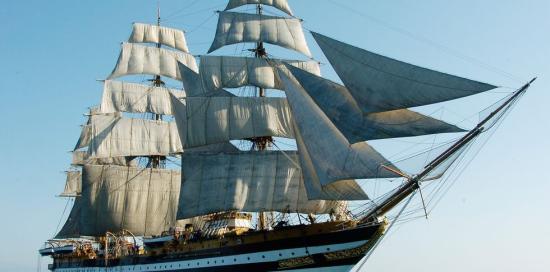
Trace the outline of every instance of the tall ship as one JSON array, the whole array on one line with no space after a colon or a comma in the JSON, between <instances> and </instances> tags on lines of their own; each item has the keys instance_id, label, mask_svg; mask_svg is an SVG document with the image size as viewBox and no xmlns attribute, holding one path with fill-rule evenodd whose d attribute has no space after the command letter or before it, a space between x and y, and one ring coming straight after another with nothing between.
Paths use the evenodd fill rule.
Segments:
<instances>
[{"instance_id":1,"label":"tall ship","mask_svg":"<svg viewBox=\"0 0 550 272\"><path fill-rule=\"evenodd\" d=\"M188 50L184 31L161 25L160 10L156 24L134 23L130 38L123 44L113 72L102 82L103 90L100 106L91 107L75 148L64 191L59 196L71 198L73 205L64 226L38 252L53 259L48 268L55 272L122 271L348 271L375 249L384 235L414 197L424 200L421 189L430 184L437 184L464 155L474 142L497 124L526 91L534 79L496 103L473 129L468 130L409 109L478 94L499 88L493 85L428 69L377 54L315 32L310 33L343 83L332 82L321 75L320 64L311 54L300 19L295 16L286 0L229 0L227 7L218 13L219 20L213 42L207 54L196 57ZM430 151L432 155L422 166L412 172L387 159L371 145L369 141L452 133L454 140ZM389 179L395 186L380 196L372 199L365 193L364 184ZM219 48L239 44L245 49L240 55L215 55ZM274 58L270 50L288 51L301 58Z\"/></svg>"}]
</instances>

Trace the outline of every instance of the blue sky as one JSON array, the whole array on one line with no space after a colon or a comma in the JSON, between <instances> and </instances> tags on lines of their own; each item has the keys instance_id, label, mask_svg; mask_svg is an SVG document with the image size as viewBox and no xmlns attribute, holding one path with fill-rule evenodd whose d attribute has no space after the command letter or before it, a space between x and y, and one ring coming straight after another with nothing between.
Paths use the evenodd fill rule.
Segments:
<instances>
[{"instance_id":1,"label":"blue sky","mask_svg":"<svg viewBox=\"0 0 550 272\"><path fill-rule=\"evenodd\" d=\"M533 76L540 77L484 149L427 220L418 220L397 227L384 241L366 265L366 271L531 271L546 271L550 265L550 221L548 214L550 207L550 176L546 170L550 162L548 157L550 124L548 120L550 93L550 2L546 0L473 0L451 1L422 0L418 1L394 0L385 1L363 0L289 0L296 15L303 19L306 28L387 56L435 69L507 87L478 97L434 107L446 109L445 120L454 121L475 113ZM0 262L2 271L36 271L38 249L44 240L53 235L66 202L54 196L63 189L64 173L70 162L69 150L75 145L86 108L99 102L101 87L96 80L107 77L116 62L120 43L129 37L132 22L155 22L156 1L135 0L115 1L22 0L5 2L0 9L0 75L0 115L3 120L0 132L0 170L1 174L0 209L4 221L0 226ZM186 29L189 46L194 54L205 54L214 35L216 19L214 11L223 9L226 0L160 0L165 25ZM321 52L308 35L315 58L327 63ZM339 80L327 64L322 70L328 78ZM235 46L215 53L235 52ZM274 54L288 53L276 50Z\"/></svg>"}]
</instances>

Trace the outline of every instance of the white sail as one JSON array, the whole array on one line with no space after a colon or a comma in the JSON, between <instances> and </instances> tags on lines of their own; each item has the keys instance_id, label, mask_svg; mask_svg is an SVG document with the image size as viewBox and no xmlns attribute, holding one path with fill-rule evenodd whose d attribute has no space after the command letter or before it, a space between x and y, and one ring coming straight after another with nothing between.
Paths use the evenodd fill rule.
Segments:
<instances>
[{"instance_id":1,"label":"white sail","mask_svg":"<svg viewBox=\"0 0 550 272\"><path fill-rule=\"evenodd\" d=\"M339 203L335 201L314 201L308 200L300 168L294 163L297 159L296 152L289 152L262 151L258 152L243 152L224 154L185 154L182 158L182 172L186 173L182 181L177 218L182 219L224 211L243 211L250 212L271 211L309 213L318 214L334 212Z\"/></svg>"},{"instance_id":2,"label":"white sail","mask_svg":"<svg viewBox=\"0 0 550 272\"><path fill-rule=\"evenodd\" d=\"M253 4L259 4L268 5L276 8L292 16L293 14L291 10L287 0L230 0L225 10L228 10L236 8L244 5Z\"/></svg>"},{"instance_id":3,"label":"white sail","mask_svg":"<svg viewBox=\"0 0 550 272\"><path fill-rule=\"evenodd\" d=\"M127 43L123 43L121 52L116 66L108 79L113 79L128 75L138 75L142 74L155 75L160 75L181 81L178 62L182 63L194 70L197 71L197 65L195 59L192 55L186 53L154 47L149 47L137 44Z\"/></svg>"},{"instance_id":4,"label":"white sail","mask_svg":"<svg viewBox=\"0 0 550 272\"><path fill-rule=\"evenodd\" d=\"M172 96L175 119L184 148L201 146L241 139L266 136L293 138L293 134L290 109L285 98L265 97L189 97L181 101Z\"/></svg>"},{"instance_id":5,"label":"white sail","mask_svg":"<svg viewBox=\"0 0 550 272\"><path fill-rule=\"evenodd\" d=\"M175 224L175 218L181 182L181 172L171 170L147 168L143 169L131 167L84 165L82 175L82 206L79 221L81 235L104 235L108 231L114 232L124 229L131 231L135 235L143 236L154 235L159 235Z\"/></svg>"},{"instance_id":6,"label":"white sail","mask_svg":"<svg viewBox=\"0 0 550 272\"><path fill-rule=\"evenodd\" d=\"M149 120L98 115L91 116L91 138L88 153L92 159L99 158L108 158L130 156L151 156L155 155L162 156L184 152L181 144L175 123L153 120Z\"/></svg>"},{"instance_id":7,"label":"white sail","mask_svg":"<svg viewBox=\"0 0 550 272\"><path fill-rule=\"evenodd\" d=\"M82 130L78 140L73 150L75 151L83 148L89 146L91 138L91 126L88 124L82 126Z\"/></svg>"},{"instance_id":8,"label":"white sail","mask_svg":"<svg viewBox=\"0 0 550 272\"><path fill-rule=\"evenodd\" d=\"M287 67L298 81L306 92L346 138L351 143L377 139L417 136L431 134L440 133L463 132L464 130L439 120L405 109L374 113L368 113L369 107L370 106L358 103L344 86L310 73L301 69L296 68L291 65L287 65Z\"/></svg>"},{"instance_id":9,"label":"white sail","mask_svg":"<svg viewBox=\"0 0 550 272\"><path fill-rule=\"evenodd\" d=\"M208 54L224 46L238 43L253 42L264 42L276 45L299 52L309 57L312 56L308 46L302 29L301 22L299 19L263 15L229 12L220 12L216 35L213 43L208 52Z\"/></svg>"},{"instance_id":10,"label":"white sail","mask_svg":"<svg viewBox=\"0 0 550 272\"><path fill-rule=\"evenodd\" d=\"M179 62L179 66L184 88L188 97L192 97L199 96L203 97L206 96L236 96L223 89L209 89L204 86L200 75L195 71L194 71L183 64Z\"/></svg>"},{"instance_id":11,"label":"white sail","mask_svg":"<svg viewBox=\"0 0 550 272\"><path fill-rule=\"evenodd\" d=\"M71 165L76 167L78 166L82 166L86 164L103 165L109 165L130 166L137 166L137 162L131 157L121 157L99 158L91 159L87 151L72 151L72 160Z\"/></svg>"},{"instance_id":12,"label":"white sail","mask_svg":"<svg viewBox=\"0 0 550 272\"><path fill-rule=\"evenodd\" d=\"M385 57L335 40L317 33L312 32L313 36L355 100L366 108L368 113L401 109L441 102L471 95L496 88L495 86L427 69Z\"/></svg>"},{"instance_id":13,"label":"white sail","mask_svg":"<svg viewBox=\"0 0 550 272\"><path fill-rule=\"evenodd\" d=\"M64 191L58 196L65 197L73 197L80 196L81 192L81 172L79 171L69 171L65 173L67 174Z\"/></svg>"},{"instance_id":14,"label":"white sail","mask_svg":"<svg viewBox=\"0 0 550 272\"><path fill-rule=\"evenodd\" d=\"M160 44L174 48L189 54L189 51L185 37L184 33L182 30L160 26L140 23L133 23L133 30L129 39L128 42L133 43L149 43Z\"/></svg>"},{"instance_id":15,"label":"white sail","mask_svg":"<svg viewBox=\"0 0 550 272\"><path fill-rule=\"evenodd\" d=\"M178 98L183 98L187 95L184 91L166 88L164 87L157 87L140 84L117 81L106 80L104 83L104 87L100 109L101 113L127 112L134 113L152 113L164 115L172 115L172 110L169 93L171 93Z\"/></svg>"},{"instance_id":16,"label":"white sail","mask_svg":"<svg viewBox=\"0 0 550 272\"><path fill-rule=\"evenodd\" d=\"M295 131L300 159L306 182L306 186L311 183L310 187L322 188L333 183L353 179L385 178L396 177L396 174L384 169L382 165L393 167L385 158L365 142L351 145L323 112L307 94L293 76L287 71L279 70L279 74L285 86L287 97L293 114L296 127ZM307 194L311 198L315 196Z\"/></svg>"},{"instance_id":17,"label":"white sail","mask_svg":"<svg viewBox=\"0 0 550 272\"><path fill-rule=\"evenodd\" d=\"M217 90L223 88L236 88L244 86L255 86L267 89L278 89L282 91L283 87L279 79L275 74L274 67L282 67L284 62L309 72L320 76L321 73L319 63L314 61L269 60L262 58L236 57L224 56L201 56L200 60L199 73L202 80L204 88L208 90Z\"/></svg>"}]
</instances>

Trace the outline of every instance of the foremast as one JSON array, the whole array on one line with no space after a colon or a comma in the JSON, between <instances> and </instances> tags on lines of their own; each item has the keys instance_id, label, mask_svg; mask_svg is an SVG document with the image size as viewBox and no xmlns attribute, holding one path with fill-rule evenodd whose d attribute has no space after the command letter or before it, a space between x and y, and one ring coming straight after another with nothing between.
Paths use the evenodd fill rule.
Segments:
<instances>
[{"instance_id":1,"label":"foremast","mask_svg":"<svg viewBox=\"0 0 550 272\"><path fill-rule=\"evenodd\" d=\"M373 208L365 215L361 221L362 223L375 222L379 221L380 216L384 215L398 205L405 199L421 188L421 184L423 179L428 176L431 172L469 144L481 134L486 131L485 125L500 114L502 114L508 110L510 105L519 99L536 79L534 78L520 88L503 103L475 126L475 127L451 146L430 162L429 162L419 174L409 177L400 172L399 170L386 167L387 170L396 172L407 179L406 183L401 186L393 193L380 203Z\"/></svg>"}]
</instances>

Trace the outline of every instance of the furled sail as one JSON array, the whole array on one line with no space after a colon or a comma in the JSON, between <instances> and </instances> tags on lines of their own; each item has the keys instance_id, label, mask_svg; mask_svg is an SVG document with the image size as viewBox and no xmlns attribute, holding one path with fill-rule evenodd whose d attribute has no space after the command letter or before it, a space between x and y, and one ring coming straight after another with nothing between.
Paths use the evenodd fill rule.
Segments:
<instances>
[{"instance_id":1,"label":"furled sail","mask_svg":"<svg viewBox=\"0 0 550 272\"><path fill-rule=\"evenodd\" d=\"M188 97L203 96L236 96L225 90L221 89L208 89L204 87L201 77L197 72L189 68L182 63L178 63L179 65L181 76L183 83L184 88Z\"/></svg>"},{"instance_id":2,"label":"furled sail","mask_svg":"<svg viewBox=\"0 0 550 272\"><path fill-rule=\"evenodd\" d=\"M150 156L154 155L163 156L183 152L181 144L175 123L155 120L148 120L99 115L91 116L91 138L88 153L92 159L99 158L106 158L130 156Z\"/></svg>"},{"instance_id":3,"label":"furled sail","mask_svg":"<svg viewBox=\"0 0 550 272\"><path fill-rule=\"evenodd\" d=\"M183 98L187 95L184 91L166 88L164 87L157 87L140 84L117 81L106 80L104 83L104 87L100 111L102 113L124 112L139 113L146 113L144 112L166 115L172 115L172 110L169 93L171 93L178 98Z\"/></svg>"},{"instance_id":4,"label":"furled sail","mask_svg":"<svg viewBox=\"0 0 550 272\"><path fill-rule=\"evenodd\" d=\"M427 69L385 57L335 40L317 33L312 32L313 36L355 100L363 106L368 113L387 111L425 105L459 98L475 94L496 88L495 86Z\"/></svg>"},{"instance_id":5,"label":"furled sail","mask_svg":"<svg viewBox=\"0 0 550 272\"><path fill-rule=\"evenodd\" d=\"M344 86L310 73L301 69L296 68L291 65L287 65L287 67L303 88L338 129L346 138L350 143L378 139L417 136L439 133L464 132L464 130L439 120L405 109L374 113L368 113L369 106L358 103Z\"/></svg>"},{"instance_id":6,"label":"furled sail","mask_svg":"<svg viewBox=\"0 0 550 272\"><path fill-rule=\"evenodd\" d=\"M121 52L116 66L108 79L114 79L122 76L131 75L147 74L152 75L160 75L181 81L178 62L182 63L194 70L197 71L197 67L196 62L193 56L189 54L160 48L143 46L143 45L128 43L123 43Z\"/></svg>"},{"instance_id":7,"label":"furled sail","mask_svg":"<svg viewBox=\"0 0 550 272\"><path fill-rule=\"evenodd\" d=\"M244 5L251 4L259 4L268 5L276 8L292 16L293 14L291 10L287 0L230 0L225 10L228 10L236 8Z\"/></svg>"},{"instance_id":8,"label":"furled sail","mask_svg":"<svg viewBox=\"0 0 550 272\"><path fill-rule=\"evenodd\" d=\"M189 97L181 101L172 96L174 115L183 147L187 148L207 145L234 140L266 136L293 138L293 134L291 113L285 98L265 97Z\"/></svg>"},{"instance_id":9,"label":"furled sail","mask_svg":"<svg viewBox=\"0 0 550 272\"><path fill-rule=\"evenodd\" d=\"M137 236L159 235L170 227L174 226L181 181L181 172L171 170L147 168L143 169L131 167L84 165L82 175L81 215L79 219L81 235L104 235L108 231L128 230Z\"/></svg>"},{"instance_id":10,"label":"furled sail","mask_svg":"<svg viewBox=\"0 0 550 272\"><path fill-rule=\"evenodd\" d=\"M201 56L200 60L199 73L202 80L204 88L211 90L216 90L222 88L236 88L250 85L268 89L277 89L282 90L283 86L275 73L274 68L283 66L283 60L269 60L261 58L238 57L222 56ZM285 60L284 62L309 72L320 76L321 73L319 63L315 61L297 61Z\"/></svg>"},{"instance_id":11,"label":"furled sail","mask_svg":"<svg viewBox=\"0 0 550 272\"><path fill-rule=\"evenodd\" d=\"M66 172L67 176L64 191L58 196L65 197L73 197L80 196L81 192L81 172L79 171L68 171Z\"/></svg>"},{"instance_id":12,"label":"furled sail","mask_svg":"<svg viewBox=\"0 0 550 272\"><path fill-rule=\"evenodd\" d=\"M258 152L243 152L219 154L184 154L182 158L182 171L186 173L182 181L177 218L182 219L224 211L239 211L254 212L267 211L313 213L313 214L328 213L337 208L338 202L321 200L317 201L308 200L300 168L295 163L297 157L296 152L262 151Z\"/></svg>"},{"instance_id":13,"label":"furled sail","mask_svg":"<svg viewBox=\"0 0 550 272\"><path fill-rule=\"evenodd\" d=\"M220 12L216 35L213 43L208 52L208 54L224 46L238 43L251 42L264 42L276 45L299 52L311 58L311 53L308 46L302 29L301 22L299 19L263 15L229 12Z\"/></svg>"},{"instance_id":14,"label":"furled sail","mask_svg":"<svg viewBox=\"0 0 550 272\"><path fill-rule=\"evenodd\" d=\"M77 166L82 166L86 164L105 165L133 166L137 166L137 162L134 159L134 157L121 157L99 158L91 159L87 151L72 151L72 160L71 165L76 167Z\"/></svg>"},{"instance_id":15,"label":"furled sail","mask_svg":"<svg viewBox=\"0 0 550 272\"><path fill-rule=\"evenodd\" d=\"M291 108L296 128L295 132L302 169L304 173L307 188L322 188L336 182L352 179L389 178L397 176L393 173L380 166L384 165L395 168L390 162L365 142L358 143L351 145L347 140L324 113L307 94L297 80L287 71L279 70L279 75L284 83L289 104ZM309 198L315 200L315 196L308 191Z\"/></svg>"},{"instance_id":16,"label":"furled sail","mask_svg":"<svg viewBox=\"0 0 550 272\"><path fill-rule=\"evenodd\" d=\"M128 42L133 43L149 43L160 44L174 48L189 54L189 51L185 37L184 33L182 30L160 26L140 23L133 23L133 30L129 39Z\"/></svg>"}]
</instances>

